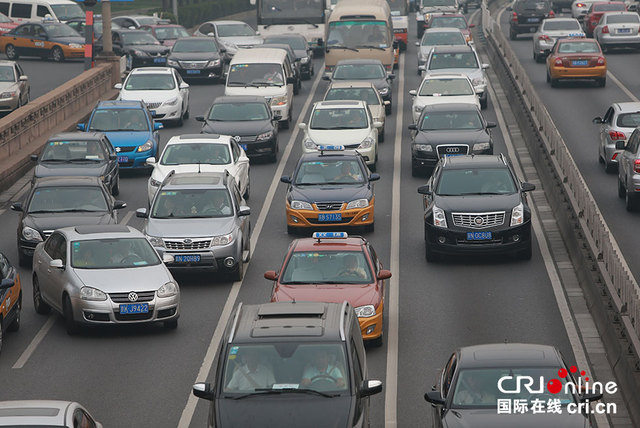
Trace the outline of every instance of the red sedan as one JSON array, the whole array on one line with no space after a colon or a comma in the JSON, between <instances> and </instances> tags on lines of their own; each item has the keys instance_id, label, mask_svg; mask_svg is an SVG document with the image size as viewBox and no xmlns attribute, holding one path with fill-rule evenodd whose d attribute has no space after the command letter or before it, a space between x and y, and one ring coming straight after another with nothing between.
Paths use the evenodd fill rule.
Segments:
<instances>
[{"instance_id":1,"label":"red sedan","mask_svg":"<svg viewBox=\"0 0 640 428\"><path fill-rule=\"evenodd\" d=\"M618 1L612 1L608 2L597 2L592 4L584 19L584 28L585 32L588 37L593 37L593 33L595 28L598 24L602 16L605 12L618 11L626 11L627 8L624 2Z\"/></svg>"}]
</instances>

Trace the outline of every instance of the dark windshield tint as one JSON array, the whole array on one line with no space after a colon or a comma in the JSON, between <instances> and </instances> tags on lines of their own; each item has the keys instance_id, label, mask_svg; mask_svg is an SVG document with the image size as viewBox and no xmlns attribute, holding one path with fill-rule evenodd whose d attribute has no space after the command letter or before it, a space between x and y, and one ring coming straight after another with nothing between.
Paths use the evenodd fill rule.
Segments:
<instances>
[{"instance_id":1,"label":"dark windshield tint","mask_svg":"<svg viewBox=\"0 0 640 428\"><path fill-rule=\"evenodd\" d=\"M534 11L544 12L551 9L550 3L545 1L535 0L521 0L516 2L515 9L518 10L525 11L523 10Z\"/></svg>"},{"instance_id":2,"label":"dark windshield tint","mask_svg":"<svg viewBox=\"0 0 640 428\"><path fill-rule=\"evenodd\" d=\"M429 7L438 6L455 6L455 1L453 0L421 0L422 7L423 6Z\"/></svg>"},{"instance_id":3,"label":"dark windshield tint","mask_svg":"<svg viewBox=\"0 0 640 428\"><path fill-rule=\"evenodd\" d=\"M428 112L423 115L420 130L428 131L443 130L475 130L484 128L480 115L477 111L461 111L459 112Z\"/></svg>"},{"instance_id":4,"label":"dark windshield tint","mask_svg":"<svg viewBox=\"0 0 640 428\"><path fill-rule=\"evenodd\" d=\"M81 37L79 33L70 27L65 24L45 24L44 27L47 33L50 38L73 37Z\"/></svg>"},{"instance_id":5,"label":"dark windshield tint","mask_svg":"<svg viewBox=\"0 0 640 428\"><path fill-rule=\"evenodd\" d=\"M55 14L58 20L62 21L66 21L75 18L84 18L85 14L78 4L50 4L51 9Z\"/></svg>"},{"instance_id":6,"label":"dark windshield tint","mask_svg":"<svg viewBox=\"0 0 640 428\"><path fill-rule=\"evenodd\" d=\"M369 46L386 49L390 47L390 32L386 22L382 21L334 21L329 24L329 30L327 42L327 47L338 47L365 48Z\"/></svg>"},{"instance_id":7,"label":"dark windshield tint","mask_svg":"<svg viewBox=\"0 0 640 428\"><path fill-rule=\"evenodd\" d=\"M431 28L438 28L445 27L450 28L467 29L467 23L464 17L451 17L443 16L441 17L434 17L431 22Z\"/></svg>"},{"instance_id":8,"label":"dark windshield tint","mask_svg":"<svg viewBox=\"0 0 640 428\"><path fill-rule=\"evenodd\" d=\"M284 85L283 66L279 64L261 63L251 63L249 64L235 64L230 67L228 77L227 86L248 86L253 85L276 86L280 86Z\"/></svg>"},{"instance_id":9,"label":"dark windshield tint","mask_svg":"<svg viewBox=\"0 0 640 428\"><path fill-rule=\"evenodd\" d=\"M566 31L574 30L577 32L583 32L578 22L576 21L560 20L552 19L550 20L545 20L544 24L543 31L555 31L568 30Z\"/></svg>"},{"instance_id":10,"label":"dark windshield tint","mask_svg":"<svg viewBox=\"0 0 640 428\"><path fill-rule=\"evenodd\" d=\"M100 109L95 111L90 123L89 130L96 131L149 131L149 126L145 112L139 109Z\"/></svg>"},{"instance_id":11,"label":"dark windshield tint","mask_svg":"<svg viewBox=\"0 0 640 428\"><path fill-rule=\"evenodd\" d=\"M435 78L431 79L425 79L420 88L419 96L453 96L472 95L476 93L467 79L456 78L447 79L443 78L438 79Z\"/></svg>"},{"instance_id":12,"label":"dark windshield tint","mask_svg":"<svg viewBox=\"0 0 640 428\"><path fill-rule=\"evenodd\" d=\"M133 73L129 75L124 87L127 90L170 90L175 89L176 86L173 74L167 73L151 73L147 74L143 73Z\"/></svg>"},{"instance_id":13,"label":"dark windshield tint","mask_svg":"<svg viewBox=\"0 0 640 428\"><path fill-rule=\"evenodd\" d=\"M640 17L636 14L632 14L626 15L611 15L606 18L607 24L611 24L632 23L636 23L640 22Z\"/></svg>"},{"instance_id":14,"label":"dark windshield tint","mask_svg":"<svg viewBox=\"0 0 640 428\"><path fill-rule=\"evenodd\" d=\"M442 31L434 32L429 32L427 31L422 39L421 44L423 46L450 45L465 45L466 43L465 36L459 31L452 31L446 32Z\"/></svg>"},{"instance_id":15,"label":"dark windshield tint","mask_svg":"<svg viewBox=\"0 0 640 428\"><path fill-rule=\"evenodd\" d=\"M160 45L159 41L151 35L145 32L132 32L130 33L123 33L122 35L123 43L126 45Z\"/></svg>"},{"instance_id":16,"label":"dark windshield tint","mask_svg":"<svg viewBox=\"0 0 640 428\"><path fill-rule=\"evenodd\" d=\"M626 7L624 3L608 3L606 4L598 4L594 5L592 11L602 12L613 11L625 11Z\"/></svg>"},{"instance_id":17,"label":"dark windshield tint","mask_svg":"<svg viewBox=\"0 0 640 428\"><path fill-rule=\"evenodd\" d=\"M102 161L106 159L106 154L102 145L99 141L95 140L82 141L74 140L68 141L50 141L45 144L41 156L41 162L54 161L68 161L97 160Z\"/></svg>"},{"instance_id":18,"label":"dark windshield tint","mask_svg":"<svg viewBox=\"0 0 640 428\"><path fill-rule=\"evenodd\" d=\"M558 53L599 53L600 49L596 43L592 41L586 41L584 42L569 42L561 43L558 48Z\"/></svg>"},{"instance_id":19,"label":"dark windshield tint","mask_svg":"<svg viewBox=\"0 0 640 428\"><path fill-rule=\"evenodd\" d=\"M478 64L476 56L473 52L464 52L460 53L435 53L431 56L431 60L429 64L429 70L450 69L460 68L471 69L478 68Z\"/></svg>"},{"instance_id":20,"label":"dark windshield tint","mask_svg":"<svg viewBox=\"0 0 640 428\"><path fill-rule=\"evenodd\" d=\"M218 104L214 104L211 109L208 118L209 120L222 121L246 121L265 120L269 119L270 115L266 105L262 103L222 103Z\"/></svg>"},{"instance_id":21,"label":"dark windshield tint","mask_svg":"<svg viewBox=\"0 0 640 428\"><path fill-rule=\"evenodd\" d=\"M94 212L103 212L108 210L107 200L102 190L98 187L91 187L87 186L77 187L40 187L35 190L29 204L28 213L47 212L83 211Z\"/></svg>"},{"instance_id":22,"label":"dark windshield tint","mask_svg":"<svg viewBox=\"0 0 640 428\"><path fill-rule=\"evenodd\" d=\"M217 52L218 48L215 40L211 39L204 40L202 39L196 39L192 40L188 39L177 40L173 47L171 51L176 53L183 52Z\"/></svg>"},{"instance_id":23,"label":"dark windshield tint","mask_svg":"<svg viewBox=\"0 0 640 428\"><path fill-rule=\"evenodd\" d=\"M5 82L15 82L16 80L15 76L14 67L9 65L5 66L0 66L0 81Z\"/></svg>"},{"instance_id":24,"label":"dark windshield tint","mask_svg":"<svg viewBox=\"0 0 640 428\"><path fill-rule=\"evenodd\" d=\"M182 27L156 27L155 30L155 35L158 40L174 40L183 37L189 37L189 33Z\"/></svg>"},{"instance_id":25,"label":"dark windshield tint","mask_svg":"<svg viewBox=\"0 0 640 428\"><path fill-rule=\"evenodd\" d=\"M266 44L288 44L295 50L304 50L308 47L304 39L298 37L274 36L265 37L264 42Z\"/></svg>"},{"instance_id":26,"label":"dark windshield tint","mask_svg":"<svg viewBox=\"0 0 640 428\"><path fill-rule=\"evenodd\" d=\"M228 145L224 144L182 143L177 144L171 144L166 147L162 155L161 164L166 165L195 164L203 164L222 165L229 164L231 161Z\"/></svg>"},{"instance_id":27,"label":"dark windshield tint","mask_svg":"<svg viewBox=\"0 0 640 428\"><path fill-rule=\"evenodd\" d=\"M241 24L231 24L217 25L218 37L226 37L249 36L255 36L255 31L248 25L243 23Z\"/></svg>"},{"instance_id":28,"label":"dark windshield tint","mask_svg":"<svg viewBox=\"0 0 640 428\"><path fill-rule=\"evenodd\" d=\"M617 121L617 126L622 127L634 128L640 126L640 112L634 112L632 113L624 113L619 115Z\"/></svg>"},{"instance_id":29,"label":"dark windshield tint","mask_svg":"<svg viewBox=\"0 0 640 428\"><path fill-rule=\"evenodd\" d=\"M509 194L517 192L516 186L510 172L505 168L500 169L451 169L443 171L437 186L436 195L457 196L472 194L493 194L500 193Z\"/></svg>"}]
</instances>

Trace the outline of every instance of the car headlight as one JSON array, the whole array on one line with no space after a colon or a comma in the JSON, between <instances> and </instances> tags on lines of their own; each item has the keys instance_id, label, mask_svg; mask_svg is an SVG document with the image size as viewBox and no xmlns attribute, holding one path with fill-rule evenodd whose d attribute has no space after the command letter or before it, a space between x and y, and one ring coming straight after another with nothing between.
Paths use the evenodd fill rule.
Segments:
<instances>
[{"instance_id":1,"label":"car headlight","mask_svg":"<svg viewBox=\"0 0 640 428\"><path fill-rule=\"evenodd\" d=\"M172 60L173 59L168 59L167 61L167 65L173 67L179 67L179 65L178 61Z\"/></svg>"},{"instance_id":2,"label":"car headlight","mask_svg":"<svg viewBox=\"0 0 640 428\"><path fill-rule=\"evenodd\" d=\"M477 86L486 85L484 78L480 77L478 78L476 78L472 79L472 84L473 86Z\"/></svg>"},{"instance_id":3,"label":"car headlight","mask_svg":"<svg viewBox=\"0 0 640 428\"><path fill-rule=\"evenodd\" d=\"M217 236L214 236L211 241L211 246L220 246L227 245L233 242L233 235L234 234L230 233L229 234Z\"/></svg>"},{"instance_id":4,"label":"car headlight","mask_svg":"<svg viewBox=\"0 0 640 428\"><path fill-rule=\"evenodd\" d=\"M164 105L173 106L177 104L178 102L178 97L175 97L171 99L166 101L163 103Z\"/></svg>"},{"instance_id":5,"label":"car headlight","mask_svg":"<svg viewBox=\"0 0 640 428\"><path fill-rule=\"evenodd\" d=\"M422 111L424 108L424 106L422 105L415 105L414 107L414 111L417 112L422 112Z\"/></svg>"},{"instance_id":6,"label":"car headlight","mask_svg":"<svg viewBox=\"0 0 640 428\"><path fill-rule=\"evenodd\" d=\"M164 247L164 243L162 238L151 236L147 235L146 237L150 244L154 247Z\"/></svg>"},{"instance_id":7,"label":"car headlight","mask_svg":"<svg viewBox=\"0 0 640 428\"><path fill-rule=\"evenodd\" d=\"M366 318L371 317L376 315L375 307L372 305L363 305L365 306L360 306L355 308L355 312L358 318Z\"/></svg>"},{"instance_id":8,"label":"car headlight","mask_svg":"<svg viewBox=\"0 0 640 428\"><path fill-rule=\"evenodd\" d=\"M417 151L429 152L433 152L433 148L431 145L425 144L415 144L414 146Z\"/></svg>"},{"instance_id":9,"label":"car headlight","mask_svg":"<svg viewBox=\"0 0 640 428\"><path fill-rule=\"evenodd\" d=\"M13 91L9 92L3 92L0 94L0 98L5 99L10 98L14 98L17 94L17 92L16 91Z\"/></svg>"},{"instance_id":10,"label":"car headlight","mask_svg":"<svg viewBox=\"0 0 640 428\"><path fill-rule=\"evenodd\" d=\"M151 150L153 147L153 141L151 140L149 140L137 148L137 152L143 152Z\"/></svg>"},{"instance_id":11,"label":"car headlight","mask_svg":"<svg viewBox=\"0 0 640 428\"><path fill-rule=\"evenodd\" d=\"M482 143L475 143L472 148L473 151L479 151L488 150L490 147L490 143L488 142L484 142Z\"/></svg>"},{"instance_id":12,"label":"car headlight","mask_svg":"<svg viewBox=\"0 0 640 428\"><path fill-rule=\"evenodd\" d=\"M146 57L150 55L146 52L139 50L135 49L137 50L132 50L132 54L139 57Z\"/></svg>"},{"instance_id":13,"label":"car headlight","mask_svg":"<svg viewBox=\"0 0 640 428\"><path fill-rule=\"evenodd\" d=\"M433 218L434 226L443 228L447 228L447 223L445 213L445 211L438 207L434 205L433 208Z\"/></svg>"},{"instance_id":14,"label":"car headlight","mask_svg":"<svg viewBox=\"0 0 640 428\"><path fill-rule=\"evenodd\" d=\"M38 231L30 227L24 227L22 231L22 234L23 238L29 241L41 242L43 241L42 237Z\"/></svg>"},{"instance_id":15,"label":"car headlight","mask_svg":"<svg viewBox=\"0 0 640 428\"><path fill-rule=\"evenodd\" d=\"M513 226L523 224L524 220L524 207L522 203L520 203L520 204L512 209L511 220L510 224Z\"/></svg>"},{"instance_id":16,"label":"car headlight","mask_svg":"<svg viewBox=\"0 0 640 428\"><path fill-rule=\"evenodd\" d=\"M80 296L82 300L95 301L103 301L107 299L107 295L102 291L98 289L91 287L86 286L81 288L80 292Z\"/></svg>"},{"instance_id":17,"label":"car headlight","mask_svg":"<svg viewBox=\"0 0 640 428\"><path fill-rule=\"evenodd\" d=\"M285 105L287 102L287 97L285 94L284 96L280 96L274 97L271 99L271 106L276 106Z\"/></svg>"},{"instance_id":18,"label":"car headlight","mask_svg":"<svg viewBox=\"0 0 640 428\"><path fill-rule=\"evenodd\" d=\"M273 137L273 131L270 131L257 135L256 140L259 141L267 140Z\"/></svg>"},{"instance_id":19,"label":"car headlight","mask_svg":"<svg viewBox=\"0 0 640 428\"><path fill-rule=\"evenodd\" d=\"M368 199L364 198L360 199L358 199L348 203L346 208L347 210L351 209L362 208L366 208L369 204L369 203Z\"/></svg>"},{"instance_id":20,"label":"car headlight","mask_svg":"<svg viewBox=\"0 0 640 428\"><path fill-rule=\"evenodd\" d=\"M149 183L152 187L158 187L163 183L160 181L156 180L152 178L150 178Z\"/></svg>"},{"instance_id":21,"label":"car headlight","mask_svg":"<svg viewBox=\"0 0 640 428\"><path fill-rule=\"evenodd\" d=\"M307 138L303 140L303 144L306 149L314 150L317 149L317 146L312 139L308 138Z\"/></svg>"},{"instance_id":22,"label":"car headlight","mask_svg":"<svg viewBox=\"0 0 640 428\"><path fill-rule=\"evenodd\" d=\"M310 58L307 56L303 57L302 57L300 61L302 63L300 64L305 64L309 62Z\"/></svg>"},{"instance_id":23,"label":"car headlight","mask_svg":"<svg viewBox=\"0 0 640 428\"><path fill-rule=\"evenodd\" d=\"M313 209L311 204L307 202L293 200L295 201L291 201L290 205L292 209L297 210L311 210Z\"/></svg>"},{"instance_id":24,"label":"car headlight","mask_svg":"<svg viewBox=\"0 0 640 428\"><path fill-rule=\"evenodd\" d=\"M83 45L76 43L70 43L68 46L71 48L75 49L79 49L83 48Z\"/></svg>"},{"instance_id":25,"label":"car headlight","mask_svg":"<svg viewBox=\"0 0 640 428\"><path fill-rule=\"evenodd\" d=\"M156 293L158 297L162 298L169 297L176 295L178 291L178 289L177 285L173 282L167 282L162 286L158 289Z\"/></svg>"},{"instance_id":26,"label":"car headlight","mask_svg":"<svg viewBox=\"0 0 640 428\"><path fill-rule=\"evenodd\" d=\"M384 87L378 90L378 91L380 95L387 95L389 91L389 89L388 87Z\"/></svg>"},{"instance_id":27,"label":"car headlight","mask_svg":"<svg viewBox=\"0 0 640 428\"><path fill-rule=\"evenodd\" d=\"M366 137L361 143L359 147L359 148L366 149L372 147L372 146L374 142L373 138L369 137Z\"/></svg>"},{"instance_id":28,"label":"car headlight","mask_svg":"<svg viewBox=\"0 0 640 428\"><path fill-rule=\"evenodd\" d=\"M215 59L217 60L212 60L207 63L207 67L216 67L220 65L220 59Z\"/></svg>"}]
</instances>

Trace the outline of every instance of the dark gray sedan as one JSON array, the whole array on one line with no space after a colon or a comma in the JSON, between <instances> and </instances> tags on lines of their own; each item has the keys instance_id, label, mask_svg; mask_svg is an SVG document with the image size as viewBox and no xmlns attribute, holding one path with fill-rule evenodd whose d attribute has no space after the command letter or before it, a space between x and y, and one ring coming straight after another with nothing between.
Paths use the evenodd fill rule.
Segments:
<instances>
[{"instance_id":1,"label":"dark gray sedan","mask_svg":"<svg viewBox=\"0 0 640 428\"><path fill-rule=\"evenodd\" d=\"M224 68L226 49L219 44L214 38L208 37L188 37L177 40L173 46L167 59L167 65L176 69L185 80L198 79L223 79Z\"/></svg>"}]
</instances>

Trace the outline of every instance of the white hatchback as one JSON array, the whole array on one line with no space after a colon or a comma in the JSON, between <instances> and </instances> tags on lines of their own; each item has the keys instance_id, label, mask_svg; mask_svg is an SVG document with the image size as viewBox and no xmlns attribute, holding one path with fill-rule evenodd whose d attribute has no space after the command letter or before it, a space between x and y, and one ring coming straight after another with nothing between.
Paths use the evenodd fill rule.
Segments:
<instances>
[{"instance_id":1,"label":"white hatchback","mask_svg":"<svg viewBox=\"0 0 640 428\"><path fill-rule=\"evenodd\" d=\"M189 114L189 86L174 68L166 67L145 67L135 69L130 72L123 84L119 83L114 86L115 89L120 89L119 100L135 100L144 101L152 112L153 118L159 121L171 121L180 126Z\"/></svg>"},{"instance_id":2,"label":"white hatchback","mask_svg":"<svg viewBox=\"0 0 640 428\"><path fill-rule=\"evenodd\" d=\"M212 134L189 134L172 137L166 144L158 160L152 157L145 160L148 165L153 166L153 170L148 182L148 197L151 202L159 187L172 170L176 173L195 172L222 172L226 170L234 177L243 195L244 199L248 199L250 190L249 169L249 160L244 151L232 137L228 136Z\"/></svg>"},{"instance_id":3,"label":"white hatchback","mask_svg":"<svg viewBox=\"0 0 640 428\"><path fill-rule=\"evenodd\" d=\"M469 78L463 74L452 73L450 74L431 74L426 76L422 81L418 90L412 90L408 92L413 97L412 110L412 115L415 124L418 120L425 106L437 104L456 103L472 104L481 109L480 102L477 92Z\"/></svg>"}]
</instances>

